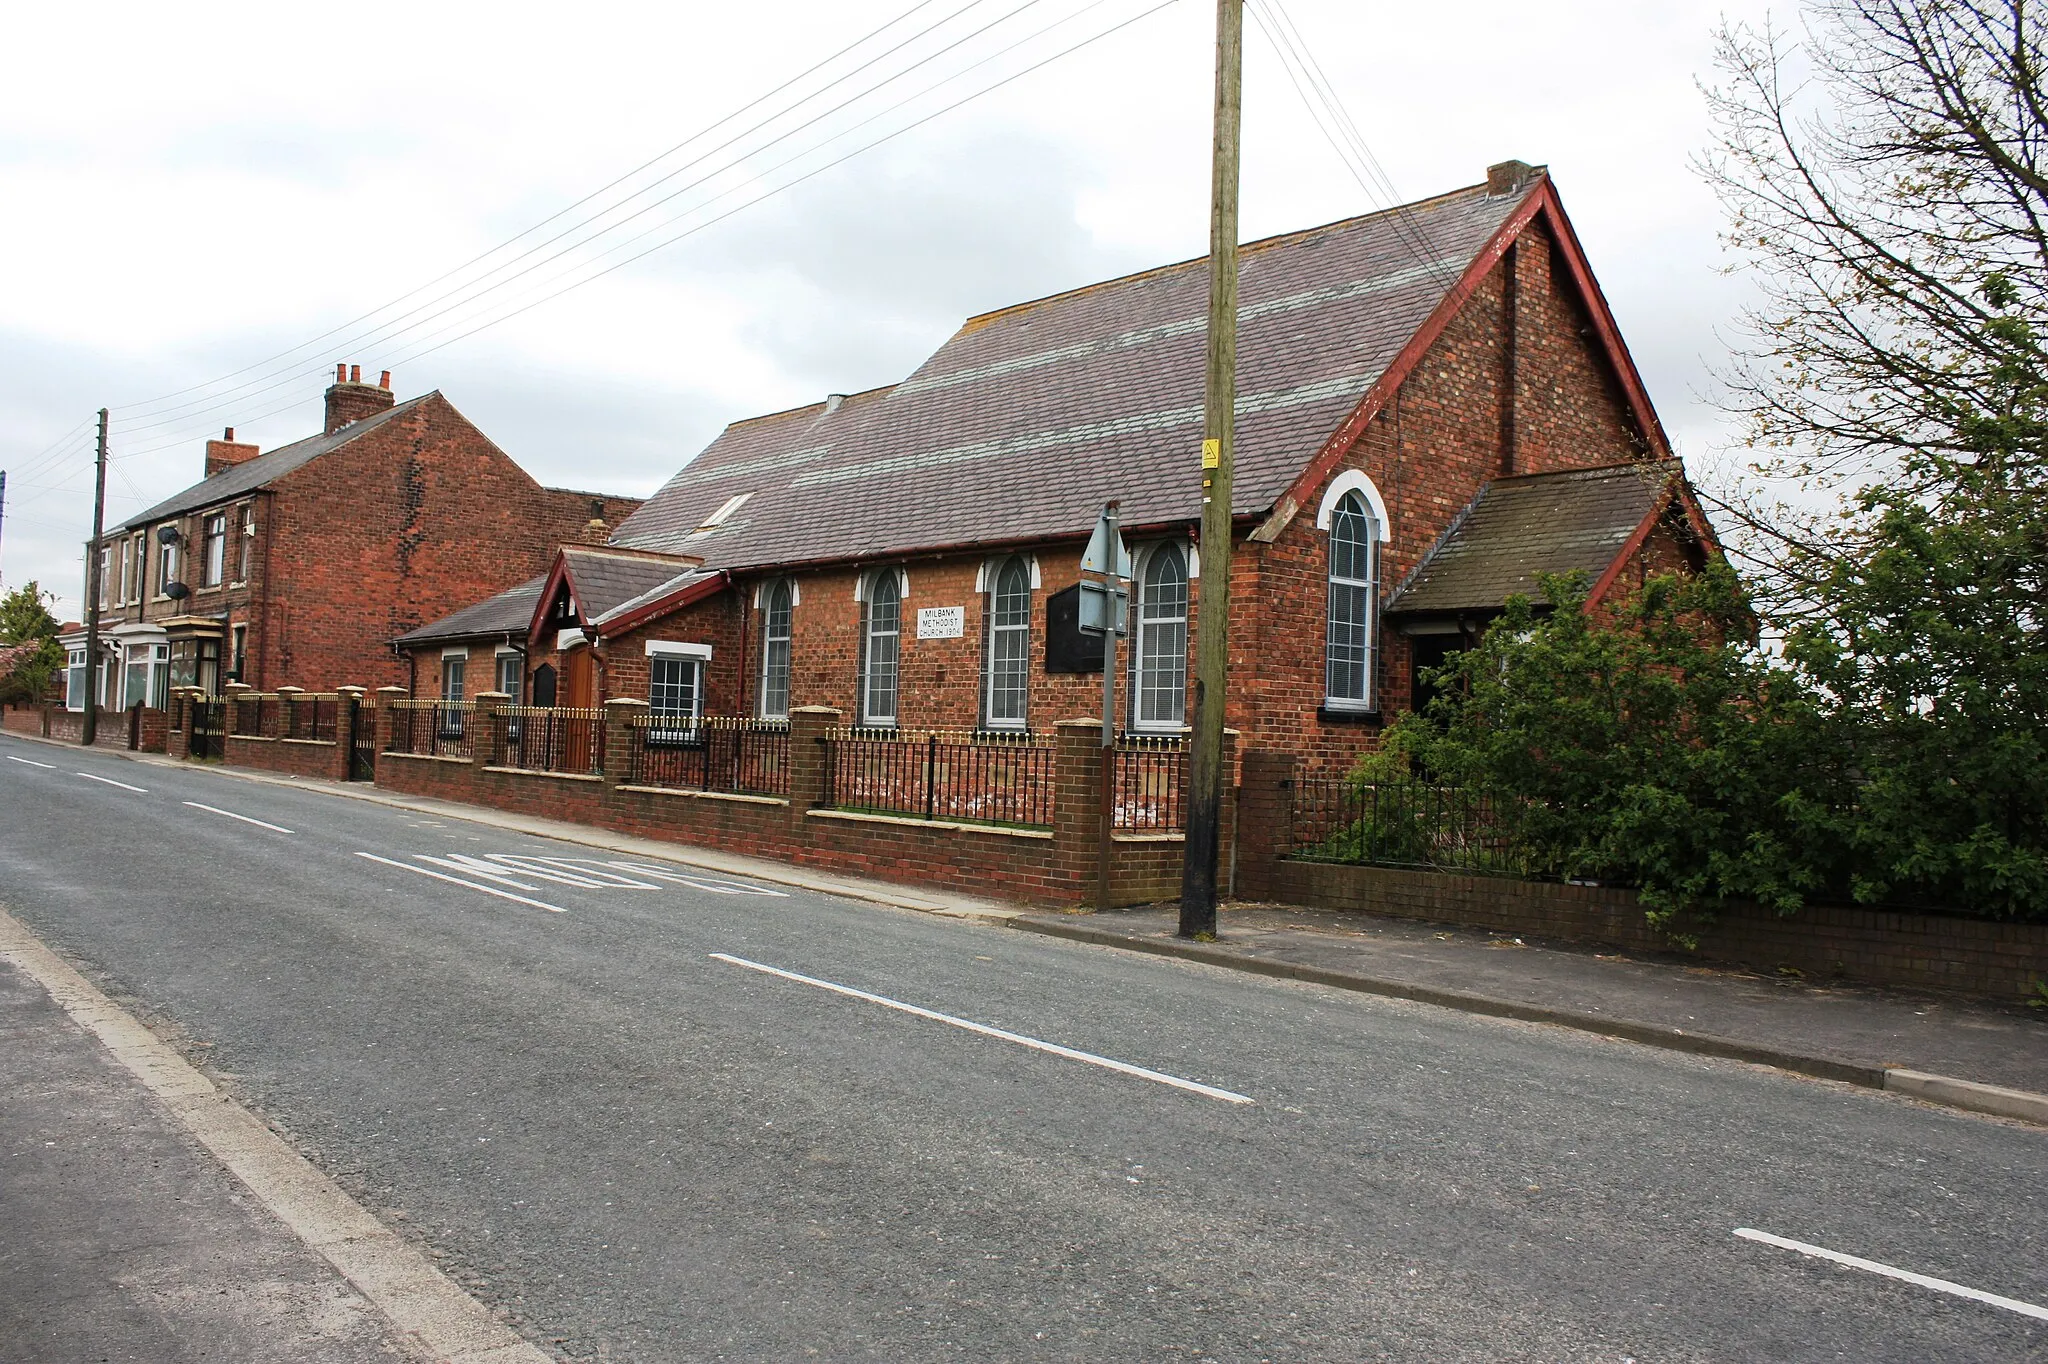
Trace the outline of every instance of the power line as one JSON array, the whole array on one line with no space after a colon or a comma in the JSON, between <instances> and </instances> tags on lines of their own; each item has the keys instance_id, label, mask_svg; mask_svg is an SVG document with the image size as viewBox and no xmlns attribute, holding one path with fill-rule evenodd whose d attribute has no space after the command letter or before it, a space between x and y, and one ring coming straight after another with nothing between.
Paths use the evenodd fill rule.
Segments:
<instances>
[{"instance_id":1,"label":"power line","mask_svg":"<svg viewBox=\"0 0 2048 1364\"><path fill-rule=\"evenodd\" d=\"M570 253L622 227L667 202L702 185L744 161L747 155L755 155L795 136L997 26L1044 0L1025 0L1010 11L818 113L751 150L736 157L586 237L495 284L483 283L525 259L617 211L662 185L777 121L933 32L989 0L970 0L965 4L788 106L771 114L622 199L574 223L479 276L437 295L399 315L335 344L345 349L380 343L490 294L528 273L533 269ZM324 363L309 369L303 368L277 379L281 371L271 371L228 390L144 415L159 419L124 423L123 432L128 435L168 426L189 424L202 412L218 410L233 396L240 402L284 386L324 367ZM372 318L432 286L426 285L363 316ZM424 312L427 316L409 326L398 328L397 324ZM432 312L436 305L451 299L459 299L451 307ZM315 340L332 336L354 324L344 324ZM445 279L468 268L464 266L439 278ZM705 134L700 133L678 146L686 146ZM471 264L497 252L501 247L473 260ZM711 127L718 127L735 117L731 115ZM519 235L524 237L539 229L535 228ZM307 348L301 345L285 355ZM277 380L264 385L265 378ZM559 212L547 221L563 216Z\"/></svg>"}]
</instances>

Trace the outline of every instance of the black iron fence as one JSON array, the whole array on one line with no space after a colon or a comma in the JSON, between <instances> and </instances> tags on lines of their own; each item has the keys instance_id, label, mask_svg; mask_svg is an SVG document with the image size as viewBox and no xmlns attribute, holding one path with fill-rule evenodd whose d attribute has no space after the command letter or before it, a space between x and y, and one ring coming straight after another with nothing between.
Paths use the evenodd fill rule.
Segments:
<instances>
[{"instance_id":1,"label":"black iron fence","mask_svg":"<svg viewBox=\"0 0 2048 1364\"><path fill-rule=\"evenodd\" d=\"M232 727L230 732L234 737L257 738L276 738L277 732L279 697L270 694L242 693L230 708Z\"/></svg>"},{"instance_id":2,"label":"black iron fence","mask_svg":"<svg viewBox=\"0 0 2048 1364\"><path fill-rule=\"evenodd\" d=\"M1510 877L1528 875L1528 859L1503 827L1490 800L1458 787L1424 782L1359 783L1342 779L1297 779L1293 786L1291 856L1303 860L1363 864Z\"/></svg>"},{"instance_id":3,"label":"black iron fence","mask_svg":"<svg viewBox=\"0 0 2048 1364\"><path fill-rule=\"evenodd\" d=\"M495 722L502 736L500 764L523 770L595 776L603 775L606 738L606 716L602 708L569 708L506 706L497 710Z\"/></svg>"},{"instance_id":4,"label":"black iron fence","mask_svg":"<svg viewBox=\"0 0 2048 1364\"><path fill-rule=\"evenodd\" d=\"M472 752L472 732L474 728L474 704L466 701L396 700L390 703L393 712L390 738L385 751L392 753L469 759Z\"/></svg>"},{"instance_id":5,"label":"black iron fence","mask_svg":"<svg viewBox=\"0 0 2048 1364\"><path fill-rule=\"evenodd\" d=\"M1184 735L1150 735L1127 733L1119 736L1112 754L1113 827L1137 832L1175 832L1185 830L1189 739Z\"/></svg>"},{"instance_id":6,"label":"black iron fence","mask_svg":"<svg viewBox=\"0 0 2048 1364\"><path fill-rule=\"evenodd\" d=\"M836 808L935 819L1033 827L1053 824L1055 799L1054 749L1049 736L1006 732L920 732L847 728L830 731L825 740L827 802Z\"/></svg>"},{"instance_id":7,"label":"black iron fence","mask_svg":"<svg viewBox=\"0 0 2048 1364\"><path fill-rule=\"evenodd\" d=\"M334 693L304 693L288 701L281 700L279 705L281 724L278 737L286 739L335 742L337 734L340 698Z\"/></svg>"},{"instance_id":8,"label":"black iron fence","mask_svg":"<svg viewBox=\"0 0 2048 1364\"><path fill-rule=\"evenodd\" d=\"M789 794L789 726L787 722L724 716L685 719L656 715L644 715L633 718L628 737L628 784L673 789L781 796Z\"/></svg>"}]
</instances>

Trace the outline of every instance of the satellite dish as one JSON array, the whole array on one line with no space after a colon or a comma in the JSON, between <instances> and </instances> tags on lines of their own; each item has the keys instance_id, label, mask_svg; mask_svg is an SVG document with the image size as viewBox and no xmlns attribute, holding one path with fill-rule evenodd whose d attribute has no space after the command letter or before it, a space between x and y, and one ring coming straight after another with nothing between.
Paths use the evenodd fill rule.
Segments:
<instances>
[{"instance_id":1,"label":"satellite dish","mask_svg":"<svg viewBox=\"0 0 2048 1364\"><path fill-rule=\"evenodd\" d=\"M176 526L172 524L166 524L158 528L157 538L160 543L167 545L174 544L181 538Z\"/></svg>"},{"instance_id":2,"label":"satellite dish","mask_svg":"<svg viewBox=\"0 0 2048 1364\"><path fill-rule=\"evenodd\" d=\"M190 588L180 582L167 583L164 589L164 595L171 600L182 600L190 595Z\"/></svg>"}]
</instances>

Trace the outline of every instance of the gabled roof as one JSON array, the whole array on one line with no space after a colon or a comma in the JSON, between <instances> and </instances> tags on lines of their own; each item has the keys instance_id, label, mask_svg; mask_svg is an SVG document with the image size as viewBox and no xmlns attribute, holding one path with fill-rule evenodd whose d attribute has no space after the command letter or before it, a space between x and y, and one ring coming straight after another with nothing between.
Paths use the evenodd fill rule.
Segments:
<instances>
[{"instance_id":1,"label":"gabled roof","mask_svg":"<svg viewBox=\"0 0 2048 1364\"><path fill-rule=\"evenodd\" d=\"M555 604L566 597L574 606L573 616L585 626L595 628L612 612L662 593L672 585L699 572L700 560L690 556L616 546L563 546L543 581L526 626L536 640L553 615Z\"/></svg>"},{"instance_id":2,"label":"gabled roof","mask_svg":"<svg viewBox=\"0 0 2048 1364\"><path fill-rule=\"evenodd\" d=\"M1683 478L1676 460L1502 478L1489 482L1391 596L1385 609L1390 616L1495 611L1516 593L1541 599L1538 574L1584 571L1590 580L1604 581L1619 557L1640 539L1639 532L1669 505Z\"/></svg>"},{"instance_id":3,"label":"gabled roof","mask_svg":"<svg viewBox=\"0 0 2048 1364\"><path fill-rule=\"evenodd\" d=\"M505 591L400 636L395 642L400 648L470 639L526 635L546 578L538 576Z\"/></svg>"},{"instance_id":4,"label":"gabled roof","mask_svg":"<svg viewBox=\"0 0 2048 1364\"><path fill-rule=\"evenodd\" d=\"M346 425L333 432L307 438L254 457L191 486L108 531L112 535L238 497L262 487L368 433L440 395L437 390L397 404L381 412Z\"/></svg>"},{"instance_id":5,"label":"gabled roof","mask_svg":"<svg viewBox=\"0 0 2048 1364\"><path fill-rule=\"evenodd\" d=\"M1190 523L1200 516L1199 464L1205 361L1207 259L1195 259L975 317L904 382L827 410L817 405L733 425L618 530L612 543L700 552L710 566L739 570L1086 534L1106 497L1120 498L1126 526ZM1235 513L1255 516L1281 505L1340 430L1351 424L1398 365L1451 316L1524 224L1548 211L1560 240L1570 236L1545 175L1522 191L1497 198L1480 186L1384 212L1256 242L1241 249ZM692 535L739 493L750 495L721 525ZM1588 309L1605 318L1596 290Z\"/></svg>"}]
</instances>

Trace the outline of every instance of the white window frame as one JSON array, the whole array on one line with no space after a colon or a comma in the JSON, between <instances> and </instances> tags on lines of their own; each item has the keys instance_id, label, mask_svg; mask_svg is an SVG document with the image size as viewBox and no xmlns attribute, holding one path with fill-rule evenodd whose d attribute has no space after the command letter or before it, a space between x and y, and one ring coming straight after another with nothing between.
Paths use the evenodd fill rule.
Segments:
<instances>
[{"instance_id":1,"label":"white window frame","mask_svg":"<svg viewBox=\"0 0 2048 1364\"><path fill-rule=\"evenodd\" d=\"M1336 713L1374 714L1379 708L1378 675L1381 658L1379 580L1389 522L1385 504L1369 477L1359 470L1348 470L1334 478L1324 492L1315 523L1325 534L1326 591L1325 595L1324 710ZM1338 628L1337 603L1340 592L1349 593L1362 590L1365 609L1362 684L1359 695L1338 694L1334 686ZM1337 517L1348 501L1365 520L1366 577L1339 577L1334 541Z\"/></svg>"},{"instance_id":2,"label":"white window frame","mask_svg":"<svg viewBox=\"0 0 2048 1364\"><path fill-rule=\"evenodd\" d=\"M79 712L84 710L87 681L89 674L86 649L80 647L67 650L65 705L67 711Z\"/></svg>"},{"instance_id":3,"label":"white window frame","mask_svg":"<svg viewBox=\"0 0 2048 1364\"><path fill-rule=\"evenodd\" d=\"M439 732L446 737L459 737L465 729L465 713L453 704L466 700L466 667L468 660L468 649L444 650L441 660L441 675L440 698L443 704L439 712L438 724ZM452 692L450 686L451 676L456 684Z\"/></svg>"},{"instance_id":4,"label":"white window frame","mask_svg":"<svg viewBox=\"0 0 2048 1364\"><path fill-rule=\"evenodd\" d=\"M1186 728L1188 665L1191 640L1190 615L1193 557L1184 541L1159 541L1142 549L1135 565L1136 574L1131 628L1131 679L1129 709L1131 729L1146 732L1178 732ZM1146 670L1150 663L1146 632L1148 627L1146 586L1158 557L1170 550L1178 553L1183 573L1183 601L1178 617L1162 616L1150 623L1165 626L1179 623L1181 643L1179 671L1180 715L1172 720L1144 717Z\"/></svg>"},{"instance_id":5,"label":"white window frame","mask_svg":"<svg viewBox=\"0 0 2048 1364\"><path fill-rule=\"evenodd\" d=\"M237 576L234 580L234 585L241 585L248 581L253 559L253 549L255 534L254 503L242 503L237 510L237 524L240 532L237 538Z\"/></svg>"},{"instance_id":6,"label":"white window frame","mask_svg":"<svg viewBox=\"0 0 2048 1364\"><path fill-rule=\"evenodd\" d=\"M859 722L862 727L893 728L897 726L900 708L902 622L904 594L900 570L888 567L868 575L863 579L859 683ZM888 710L884 713L876 708L877 693L876 682L878 648L885 639L888 645L889 661ZM875 610L877 589L885 582L891 587L894 622L892 629L878 629Z\"/></svg>"},{"instance_id":7,"label":"white window frame","mask_svg":"<svg viewBox=\"0 0 2048 1364\"><path fill-rule=\"evenodd\" d=\"M508 704L516 706L525 704L524 656L515 649L500 647L494 656L495 690L509 697ZM507 680L507 664L512 664L510 685Z\"/></svg>"},{"instance_id":8,"label":"white window frame","mask_svg":"<svg viewBox=\"0 0 2048 1364\"><path fill-rule=\"evenodd\" d=\"M707 665L712 653L710 646L649 640L646 647L649 665L649 714L658 721L649 727L649 740L672 743L695 742L698 732L697 721L702 718ZM682 709L663 704L661 697L664 686L673 689L680 684L661 682L661 674L668 669L681 669L688 689L689 705Z\"/></svg>"},{"instance_id":9,"label":"white window frame","mask_svg":"<svg viewBox=\"0 0 2048 1364\"><path fill-rule=\"evenodd\" d=\"M167 599L166 589L170 583L177 580L179 542L174 540L169 542L160 542L158 546L158 579L154 596L158 599Z\"/></svg>"},{"instance_id":10,"label":"white window frame","mask_svg":"<svg viewBox=\"0 0 2048 1364\"><path fill-rule=\"evenodd\" d=\"M1012 556L998 561L986 571L985 628L982 675L982 706L984 727L994 730L1023 730L1028 728L1031 674L1031 627L1033 575L1031 563L1022 556ZM1017 661L1021 663L1022 679L1016 715L997 714L998 671L996 667L1004 647L1013 643L1018 650ZM1001 624L998 605L1004 577L1013 570L1021 576L1024 608L1022 623Z\"/></svg>"},{"instance_id":11,"label":"white window frame","mask_svg":"<svg viewBox=\"0 0 2048 1364\"><path fill-rule=\"evenodd\" d=\"M226 510L206 514L200 521L201 537L200 572L201 581L198 586L205 589L217 589L224 585L226 578L226 548L228 520Z\"/></svg>"},{"instance_id":12,"label":"white window frame","mask_svg":"<svg viewBox=\"0 0 2048 1364\"><path fill-rule=\"evenodd\" d=\"M793 623L796 595L793 584L786 580L778 580L764 586L761 606L762 620L761 671L757 710L762 719L784 720L788 719L793 668ZM775 633L774 618L779 597L785 604L782 634ZM773 705L771 681L779 673L780 707ZM782 646L778 665L776 645Z\"/></svg>"}]
</instances>

